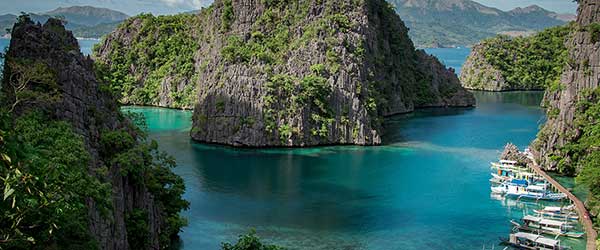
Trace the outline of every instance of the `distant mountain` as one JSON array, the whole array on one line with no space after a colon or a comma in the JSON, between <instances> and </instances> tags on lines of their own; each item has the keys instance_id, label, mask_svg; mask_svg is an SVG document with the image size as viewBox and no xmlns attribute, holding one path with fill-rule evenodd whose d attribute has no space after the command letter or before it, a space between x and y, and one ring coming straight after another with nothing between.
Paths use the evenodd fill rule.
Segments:
<instances>
[{"instance_id":1,"label":"distant mountain","mask_svg":"<svg viewBox=\"0 0 600 250\"><path fill-rule=\"evenodd\" d=\"M470 0L389 0L410 29L410 34L415 44L419 47L458 46L472 45L483 39L495 36L497 34L525 34L544 29L548 27L562 25L574 19L574 15L560 14L546 10L536 5L523 8L518 8L508 11L504 11L486 6Z\"/></svg>"},{"instance_id":2,"label":"distant mountain","mask_svg":"<svg viewBox=\"0 0 600 250\"><path fill-rule=\"evenodd\" d=\"M40 13L29 13L31 19L35 22L45 23L50 17L60 17L66 21L66 28L73 31L73 32L76 37L99 38L109 33L113 30L123 21L130 16L120 12L104 8L99 8L88 6L72 6L74 7L60 8L48 12ZM0 15L0 36L7 34L7 29L11 29L16 21L17 17L18 16L11 14Z\"/></svg>"},{"instance_id":3,"label":"distant mountain","mask_svg":"<svg viewBox=\"0 0 600 250\"><path fill-rule=\"evenodd\" d=\"M127 14L109 9L103 8L99 8L88 6L72 6L74 7L60 8L42 14L56 17L57 16L61 16L70 22L75 23L86 26L96 26L100 24L108 24L117 22L121 22L129 17Z\"/></svg>"}]
</instances>

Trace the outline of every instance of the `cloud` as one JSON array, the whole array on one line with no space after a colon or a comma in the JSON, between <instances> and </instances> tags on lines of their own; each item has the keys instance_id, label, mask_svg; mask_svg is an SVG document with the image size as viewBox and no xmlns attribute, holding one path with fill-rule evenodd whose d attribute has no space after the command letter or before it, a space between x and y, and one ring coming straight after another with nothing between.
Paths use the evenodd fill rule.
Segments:
<instances>
[{"instance_id":1,"label":"cloud","mask_svg":"<svg viewBox=\"0 0 600 250\"><path fill-rule=\"evenodd\" d=\"M212 2L213 1L205 0L159 0L161 1L168 5L172 7L189 7L197 9L199 9L203 7Z\"/></svg>"}]
</instances>

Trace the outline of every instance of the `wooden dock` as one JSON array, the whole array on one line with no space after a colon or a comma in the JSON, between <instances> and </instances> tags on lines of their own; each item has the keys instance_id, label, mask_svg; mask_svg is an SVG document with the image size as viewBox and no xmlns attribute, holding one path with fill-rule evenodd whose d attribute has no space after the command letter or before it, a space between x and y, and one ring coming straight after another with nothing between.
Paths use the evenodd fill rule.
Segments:
<instances>
[{"instance_id":1,"label":"wooden dock","mask_svg":"<svg viewBox=\"0 0 600 250\"><path fill-rule=\"evenodd\" d=\"M596 240L598 235L593 226L593 222L592 221L589 213L585 207L584 203L568 190L555 180L542 169L538 165L533 156L531 159L533 163L529 167L537 174L541 176L547 180L551 185L559 191L567 195L567 196L575 206L576 210L585 229L587 239L586 250L596 250Z\"/></svg>"}]
</instances>

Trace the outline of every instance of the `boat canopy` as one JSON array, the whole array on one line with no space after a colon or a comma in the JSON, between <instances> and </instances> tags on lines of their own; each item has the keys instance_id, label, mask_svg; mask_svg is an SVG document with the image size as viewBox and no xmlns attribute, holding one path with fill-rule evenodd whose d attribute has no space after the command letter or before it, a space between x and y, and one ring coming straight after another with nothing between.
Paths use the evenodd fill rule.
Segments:
<instances>
[{"instance_id":1,"label":"boat canopy","mask_svg":"<svg viewBox=\"0 0 600 250\"><path fill-rule=\"evenodd\" d=\"M531 185L527 187L528 190L539 191L545 191L547 190L547 186L546 185L542 185L536 184L538 185Z\"/></svg>"},{"instance_id":2,"label":"boat canopy","mask_svg":"<svg viewBox=\"0 0 600 250\"><path fill-rule=\"evenodd\" d=\"M519 179L514 179L510 181L512 182L510 183L520 186L527 186L528 184L529 183L525 180Z\"/></svg>"},{"instance_id":3,"label":"boat canopy","mask_svg":"<svg viewBox=\"0 0 600 250\"><path fill-rule=\"evenodd\" d=\"M551 246L553 247L558 245L559 241L557 240L546 238L542 236L534 234L521 232L517 232L519 233L515 233L515 237L529 240L533 242L547 246Z\"/></svg>"},{"instance_id":4,"label":"boat canopy","mask_svg":"<svg viewBox=\"0 0 600 250\"><path fill-rule=\"evenodd\" d=\"M537 223L542 225L546 225L551 226L560 227L568 223L565 222L547 219L539 217L528 215L523 218L524 221L529 221Z\"/></svg>"},{"instance_id":5,"label":"boat canopy","mask_svg":"<svg viewBox=\"0 0 600 250\"><path fill-rule=\"evenodd\" d=\"M574 205L568 205L570 206L560 207L551 206L547 206L542 210L549 212L559 213L565 211L569 211L574 209Z\"/></svg>"},{"instance_id":6,"label":"boat canopy","mask_svg":"<svg viewBox=\"0 0 600 250\"><path fill-rule=\"evenodd\" d=\"M544 208L545 211L554 212L558 212L562 211L562 207L556 207L548 206Z\"/></svg>"},{"instance_id":7,"label":"boat canopy","mask_svg":"<svg viewBox=\"0 0 600 250\"><path fill-rule=\"evenodd\" d=\"M517 164L517 161L507 160L500 160L499 162L503 164Z\"/></svg>"}]
</instances>

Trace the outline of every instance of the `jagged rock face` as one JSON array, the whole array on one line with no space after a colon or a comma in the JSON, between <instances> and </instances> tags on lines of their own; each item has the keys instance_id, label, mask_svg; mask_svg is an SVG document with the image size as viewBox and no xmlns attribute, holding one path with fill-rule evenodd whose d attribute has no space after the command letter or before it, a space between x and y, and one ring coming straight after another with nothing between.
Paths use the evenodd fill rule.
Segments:
<instances>
[{"instance_id":1,"label":"jagged rock face","mask_svg":"<svg viewBox=\"0 0 600 250\"><path fill-rule=\"evenodd\" d=\"M561 80L563 86L561 91L546 91L544 101L549 109L548 119L545 125L534 142L533 147L539 154L541 166L549 170L555 170L558 163L551 156L559 153L559 148L578 137L580 133L574 127L574 117L577 112L577 102L583 98L583 93L588 90L598 88L600 80L600 42L598 37L592 37L592 33L587 31L585 27L591 24L600 22L600 3L595 0L580 0L579 4L577 22L578 28L574 30L566 44L569 51L569 62L563 72ZM560 159L569 156L557 155ZM559 114L549 114L553 111Z\"/></svg>"},{"instance_id":2,"label":"jagged rock face","mask_svg":"<svg viewBox=\"0 0 600 250\"><path fill-rule=\"evenodd\" d=\"M195 84L198 98L194 110L192 137L197 141L238 146L262 147L267 146L307 146L337 144L376 145L381 143L383 117L412 111L421 107L473 106L475 102L473 95L462 88L454 72L445 68L437 59L415 49L407 34L407 29L391 7L384 0L344 1L299 1L217 0L213 5L196 16L198 25L198 50L194 57L197 80L185 84ZM110 44L117 41L124 45L131 39L124 30L118 30L109 37L97 56L102 59L111 53ZM244 54L247 50L253 51L248 55ZM163 84L160 89L169 88ZM140 68L131 64L132 69Z\"/></svg>"},{"instance_id":3,"label":"jagged rock face","mask_svg":"<svg viewBox=\"0 0 600 250\"><path fill-rule=\"evenodd\" d=\"M461 72L460 79L463 87L474 90L493 91L503 91L512 90L511 86L507 83L502 75L502 72L488 62L484 55L486 46L482 44L478 44L473 47L470 54L464 64Z\"/></svg>"},{"instance_id":4,"label":"jagged rock face","mask_svg":"<svg viewBox=\"0 0 600 250\"><path fill-rule=\"evenodd\" d=\"M524 153L520 152L518 147L512 143L508 143L505 147L502 153L500 158L505 160L509 160L516 161L518 165L522 166L526 166L530 164L532 164L532 160L527 157Z\"/></svg>"},{"instance_id":5,"label":"jagged rock face","mask_svg":"<svg viewBox=\"0 0 600 250\"><path fill-rule=\"evenodd\" d=\"M103 160L99 153L100 143L100 135L103 130L111 130L125 127L128 121L119 120L118 107L116 100L108 93L99 90L101 84L97 81L92 60L83 56L79 50L78 43L70 31L66 31L62 23L55 19L50 19L44 26L31 22L18 24L14 27L9 51L6 56L7 60L28 60L44 63L51 70L57 74L57 82L61 97L60 102L48 105L29 104L14 110L17 114L26 110L44 110L54 118L69 122L75 132L83 136L87 148L91 156L89 173L96 173L99 167L104 165ZM90 232L98 241L100 249L114 250L121 249L129 249L125 224L125 213L135 208L142 208L148 211L150 233L150 248L159 250L158 239L159 227L162 222L160 209L154 204L154 199L145 186L137 184L128 178L120 174L121 169L117 167L111 167L105 179L112 184L112 199L113 211L107 215L101 214L97 209L94 201L90 199L88 203ZM3 91L10 100L11 91L8 84L3 87ZM6 63L5 74L10 74L10 68Z\"/></svg>"}]
</instances>

